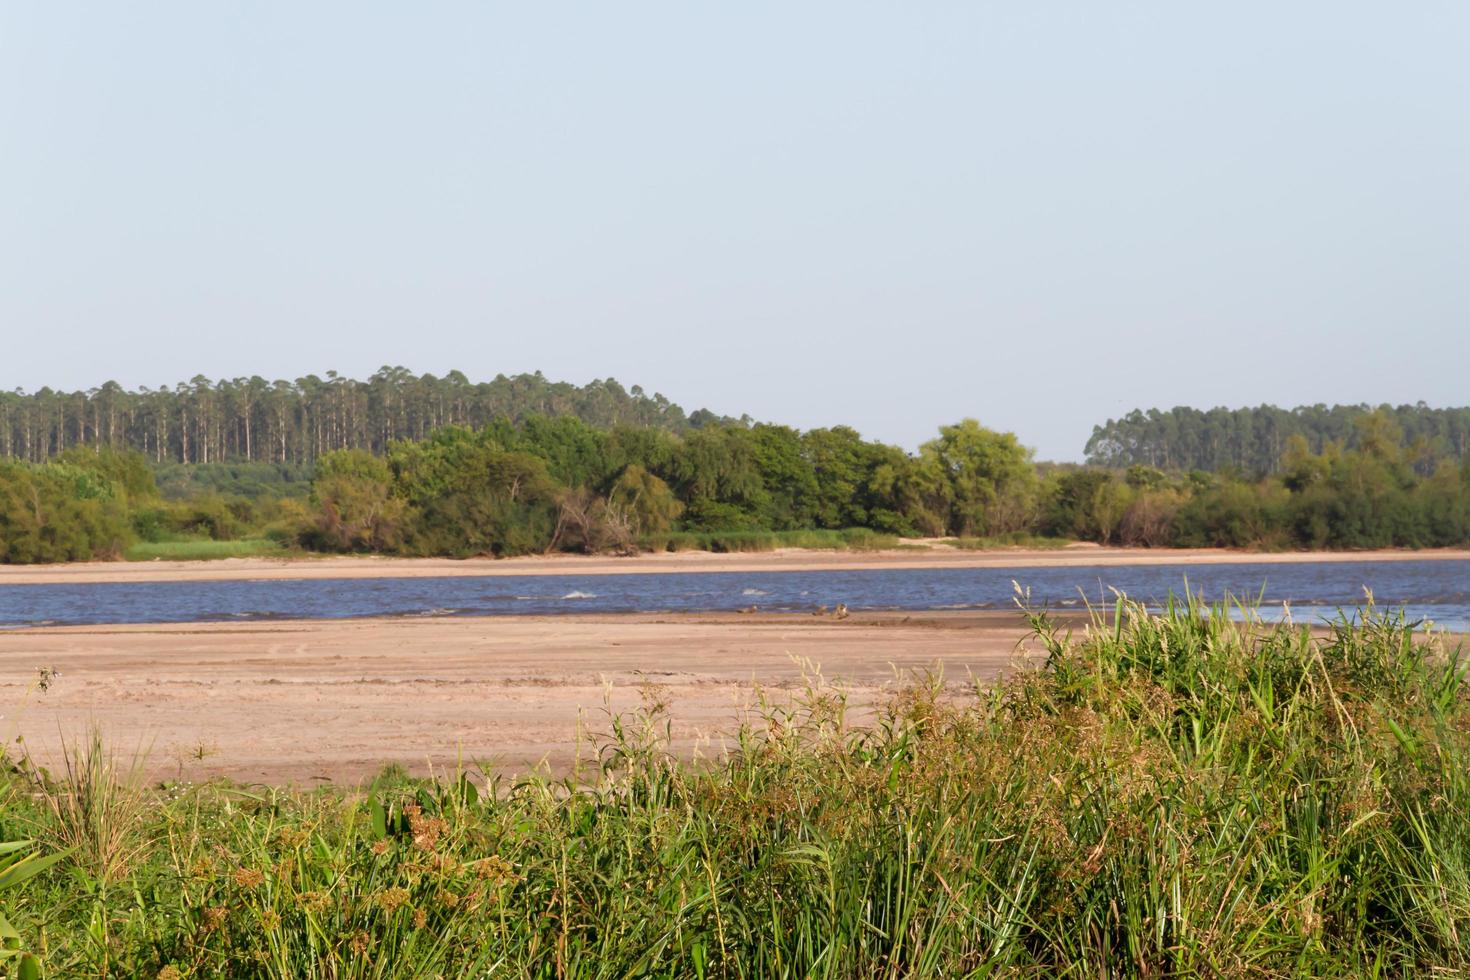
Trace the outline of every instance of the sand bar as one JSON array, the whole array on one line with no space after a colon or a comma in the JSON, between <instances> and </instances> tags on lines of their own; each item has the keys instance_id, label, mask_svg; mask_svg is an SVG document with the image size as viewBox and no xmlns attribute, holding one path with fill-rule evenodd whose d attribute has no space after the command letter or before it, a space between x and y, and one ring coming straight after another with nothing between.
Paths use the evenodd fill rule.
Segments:
<instances>
[{"instance_id":1,"label":"sand bar","mask_svg":"<svg viewBox=\"0 0 1470 980\"><path fill-rule=\"evenodd\" d=\"M56 766L58 740L99 724L109 743L125 755L145 744L150 776L198 781L216 777L263 783L355 782L396 761L417 772L482 759L502 773L524 772L540 763L564 773L577 757L579 732L606 729L605 700L620 712L638 706L644 684L656 684L669 703L678 752L715 754L761 686L777 701L788 701L804 687L798 656L820 664L825 677L846 687L859 717L895 690L895 671L941 667L957 693L974 677L985 681L1017 662L1026 631L1017 613L857 613L847 620L799 614L719 614L399 619L40 628L0 632L0 735L14 751L17 734L41 763ZM41 666L61 672L47 691L32 689Z\"/></svg>"},{"instance_id":2,"label":"sand bar","mask_svg":"<svg viewBox=\"0 0 1470 980\"><path fill-rule=\"evenodd\" d=\"M343 579L529 575L597 575L631 573L752 572L844 570L879 568L907 569L1263 563L1343 561L1470 560L1470 550L1452 549L1262 553L1215 549L1131 549L1076 545L1054 550L1022 549L964 551L937 544L898 550L850 552L785 549L770 552L723 554L696 552L646 554L633 557L598 557L563 555L468 560L368 557L254 558L205 561L94 562L53 565L0 565L0 585L183 581Z\"/></svg>"}]
</instances>

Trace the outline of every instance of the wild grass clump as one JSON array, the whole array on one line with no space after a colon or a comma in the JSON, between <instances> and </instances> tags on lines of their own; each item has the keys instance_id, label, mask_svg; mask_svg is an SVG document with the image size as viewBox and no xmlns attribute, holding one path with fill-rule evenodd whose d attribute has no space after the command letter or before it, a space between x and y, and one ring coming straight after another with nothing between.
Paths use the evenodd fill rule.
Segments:
<instances>
[{"instance_id":1,"label":"wild grass clump","mask_svg":"<svg viewBox=\"0 0 1470 980\"><path fill-rule=\"evenodd\" d=\"M1460 652L1397 617L1370 610L1319 635L1300 627L1232 621L1227 609L1186 602L1157 615L1123 601L1074 634L1031 612L1040 658L989 688L960 688L925 679L902 688L868 725L852 725L842 690L817 684L791 705L768 705L739 728L728 756L705 764L675 760L659 703L613 721L594 770L561 780L388 779L360 794L182 787L152 797L150 848L103 897L82 900L58 868L37 879L51 888L15 918L60 975L239 977L511 976L516 977L1392 976L1461 975L1470 967L1470 712Z\"/></svg>"},{"instance_id":2,"label":"wild grass clump","mask_svg":"<svg viewBox=\"0 0 1470 980\"><path fill-rule=\"evenodd\" d=\"M145 847L143 829L152 816L152 806L141 791L144 785L143 752L121 760L105 745L101 730L94 727L82 738L61 740L61 772L54 774L24 759L33 797L39 804L42 816L34 822L36 835L70 854L70 859L93 881L105 887L123 878Z\"/></svg>"}]
</instances>

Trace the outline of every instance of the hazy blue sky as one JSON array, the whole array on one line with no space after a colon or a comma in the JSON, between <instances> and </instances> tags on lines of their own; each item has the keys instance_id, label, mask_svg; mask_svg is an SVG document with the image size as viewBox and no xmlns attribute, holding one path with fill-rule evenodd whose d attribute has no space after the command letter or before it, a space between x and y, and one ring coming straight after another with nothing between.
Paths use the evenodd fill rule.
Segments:
<instances>
[{"instance_id":1,"label":"hazy blue sky","mask_svg":"<svg viewBox=\"0 0 1470 980\"><path fill-rule=\"evenodd\" d=\"M962 415L1017 432L1044 457L1076 458L1094 423L1137 406L1384 401L1470 403L1470 4L1455 2L1009 3L630 3L14 2L0 6L0 387L170 384L194 376L368 374L384 363L475 377L534 370L575 382L610 375L696 406L810 427L843 422L909 448Z\"/></svg>"}]
</instances>

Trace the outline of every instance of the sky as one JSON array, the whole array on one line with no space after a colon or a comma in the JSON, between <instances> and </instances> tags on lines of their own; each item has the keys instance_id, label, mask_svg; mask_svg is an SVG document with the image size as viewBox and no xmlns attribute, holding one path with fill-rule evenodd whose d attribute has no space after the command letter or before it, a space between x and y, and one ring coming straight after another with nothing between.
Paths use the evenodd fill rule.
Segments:
<instances>
[{"instance_id":1,"label":"sky","mask_svg":"<svg viewBox=\"0 0 1470 980\"><path fill-rule=\"evenodd\" d=\"M909 449L962 416L1017 434L1044 459L1078 459L1093 425L1138 407L1381 402L1465 405L1470 321L1470 5L1462 2L969 2L515 3L229 2L43 3L0 4L0 389L167 386L194 377L368 375L384 364L481 379L533 370L576 383L611 376L694 407L806 427L842 424Z\"/></svg>"}]
</instances>

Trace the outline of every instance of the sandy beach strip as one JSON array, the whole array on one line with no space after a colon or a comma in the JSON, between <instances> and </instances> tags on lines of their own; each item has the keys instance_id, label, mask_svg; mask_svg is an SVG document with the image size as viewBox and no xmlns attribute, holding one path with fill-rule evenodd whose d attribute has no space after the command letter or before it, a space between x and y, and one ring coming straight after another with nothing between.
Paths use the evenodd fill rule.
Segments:
<instances>
[{"instance_id":1,"label":"sandy beach strip","mask_svg":"<svg viewBox=\"0 0 1470 980\"><path fill-rule=\"evenodd\" d=\"M668 702L678 754L716 754L762 691L776 703L789 703L805 689L804 672L816 669L847 692L857 720L896 691L900 674L939 669L956 694L1020 661L1027 629L1014 612L856 614L845 620L801 614L718 614L398 619L40 628L0 632L0 733L13 753L25 747L44 765L57 766L59 742L99 725L109 745L125 758L143 746L151 778L200 781L221 776L244 783L355 783L394 761L418 772L480 761L502 774L523 773L541 764L560 774L594 753L586 735L607 729L606 707L622 712L638 707L647 685ZM47 691L34 689L41 666L60 672Z\"/></svg>"},{"instance_id":2,"label":"sandy beach strip","mask_svg":"<svg viewBox=\"0 0 1470 980\"><path fill-rule=\"evenodd\" d=\"M389 558L372 556L226 559L211 561L91 562L59 565L0 565L0 585L192 581L275 580L461 577L536 575L602 575L636 573L755 572L890 569L973 568L1341 562L1431 560L1470 560L1470 550L1458 549L1262 553L1215 549L1131 549L1076 545L1054 550L1022 549L963 551L938 544L898 550L851 552L792 549L751 553L680 552L621 557L555 555L502 559Z\"/></svg>"}]
</instances>

